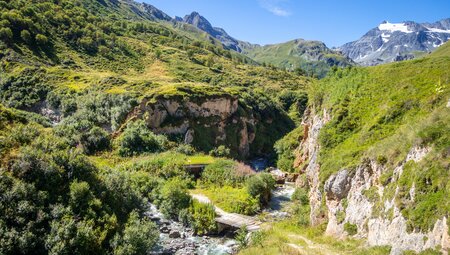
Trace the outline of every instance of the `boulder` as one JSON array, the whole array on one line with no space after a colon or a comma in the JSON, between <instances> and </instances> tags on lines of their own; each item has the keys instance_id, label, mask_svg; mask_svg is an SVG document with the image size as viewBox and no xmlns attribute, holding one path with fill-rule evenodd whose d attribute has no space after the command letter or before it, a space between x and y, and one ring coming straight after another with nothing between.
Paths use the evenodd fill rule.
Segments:
<instances>
[{"instance_id":1,"label":"boulder","mask_svg":"<svg viewBox=\"0 0 450 255\"><path fill-rule=\"evenodd\" d=\"M272 170L269 170L270 173L275 180L277 184L284 184L286 181L286 176L288 175L279 169L273 169L272 167Z\"/></svg>"},{"instance_id":2,"label":"boulder","mask_svg":"<svg viewBox=\"0 0 450 255\"><path fill-rule=\"evenodd\" d=\"M181 236L180 232L178 231L172 231L171 233L170 231L169 237L172 238L180 238Z\"/></svg>"},{"instance_id":3,"label":"boulder","mask_svg":"<svg viewBox=\"0 0 450 255\"><path fill-rule=\"evenodd\" d=\"M286 180L288 182L296 182L297 178L298 180L299 174L297 173L289 173L288 175L287 173Z\"/></svg>"},{"instance_id":4,"label":"boulder","mask_svg":"<svg viewBox=\"0 0 450 255\"><path fill-rule=\"evenodd\" d=\"M348 170L345 169L340 171L336 174L331 176L330 177L326 182L324 188L327 195L328 199L332 200L335 199L340 200L346 197L351 187L351 177L349 174Z\"/></svg>"}]
</instances>

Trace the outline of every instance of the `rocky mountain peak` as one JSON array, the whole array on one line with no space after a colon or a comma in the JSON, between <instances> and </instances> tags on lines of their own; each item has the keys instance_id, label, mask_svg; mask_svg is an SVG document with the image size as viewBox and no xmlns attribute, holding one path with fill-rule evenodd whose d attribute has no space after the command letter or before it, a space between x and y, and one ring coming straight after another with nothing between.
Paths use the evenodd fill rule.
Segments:
<instances>
[{"instance_id":1,"label":"rocky mountain peak","mask_svg":"<svg viewBox=\"0 0 450 255\"><path fill-rule=\"evenodd\" d=\"M204 17L195 11L190 14L184 17L182 22L192 25L205 32L222 42L223 45L227 48L238 52L242 51L240 47L240 42L234 38L227 34L225 30L221 28L213 27L209 21Z\"/></svg>"},{"instance_id":2,"label":"rocky mountain peak","mask_svg":"<svg viewBox=\"0 0 450 255\"><path fill-rule=\"evenodd\" d=\"M190 14L185 16L183 20L184 22L192 25L206 32L211 34L215 32L211 24L206 18L202 16L197 12L196 13L195 11Z\"/></svg>"},{"instance_id":3,"label":"rocky mountain peak","mask_svg":"<svg viewBox=\"0 0 450 255\"><path fill-rule=\"evenodd\" d=\"M353 42L347 43L339 48L345 55L362 65L374 65L408 59L415 58L418 52L430 52L442 45L450 39L450 19L446 19L433 23L417 23L413 21L406 21L399 23L392 23L388 21L383 21L376 27L372 29L359 39Z\"/></svg>"},{"instance_id":4,"label":"rocky mountain peak","mask_svg":"<svg viewBox=\"0 0 450 255\"><path fill-rule=\"evenodd\" d=\"M142 3L142 7L146 13L146 14L150 16L150 18L156 20L160 20L171 21L172 19L171 17L162 11L152 5L146 3Z\"/></svg>"}]
</instances>

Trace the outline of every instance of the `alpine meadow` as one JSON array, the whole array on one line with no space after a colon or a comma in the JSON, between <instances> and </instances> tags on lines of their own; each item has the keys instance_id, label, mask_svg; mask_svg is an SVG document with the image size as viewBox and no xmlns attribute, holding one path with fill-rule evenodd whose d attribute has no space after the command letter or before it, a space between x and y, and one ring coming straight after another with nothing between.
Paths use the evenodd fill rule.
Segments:
<instances>
[{"instance_id":1,"label":"alpine meadow","mask_svg":"<svg viewBox=\"0 0 450 255\"><path fill-rule=\"evenodd\" d=\"M213 26L205 17L195 11L183 17L171 17L149 1L120 0L0 0L0 255L31 254L111 254L118 255L169 254L186 255L195 254L290 255L379 254L404 255L450 254L450 41L450 19L392 23L384 21L355 41L331 48L319 40L293 39L286 42L263 45L237 39L221 28ZM255 18L260 11L276 20L296 19L296 14L280 7L296 1L249 1L240 8L253 4ZM195 4L205 10L220 4L199 1ZM181 0L167 0L175 11L182 7Z\"/></svg>"}]
</instances>

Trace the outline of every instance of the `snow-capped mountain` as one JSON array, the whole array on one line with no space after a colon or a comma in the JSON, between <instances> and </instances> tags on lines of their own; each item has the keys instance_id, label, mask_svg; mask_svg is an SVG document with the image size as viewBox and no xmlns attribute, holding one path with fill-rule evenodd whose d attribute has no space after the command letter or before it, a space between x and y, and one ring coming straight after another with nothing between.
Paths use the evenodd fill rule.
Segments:
<instances>
[{"instance_id":1,"label":"snow-capped mountain","mask_svg":"<svg viewBox=\"0 0 450 255\"><path fill-rule=\"evenodd\" d=\"M372 29L357 41L351 42L344 45L339 48L343 53L356 62L362 65L375 65L390 62L411 59L422 53L432 51L450 39L450 19L445 19L434 23L418 23L409 21L401 23L390 23L386 21L381 23L378 27Z\"/></svg>"}]
</instances>

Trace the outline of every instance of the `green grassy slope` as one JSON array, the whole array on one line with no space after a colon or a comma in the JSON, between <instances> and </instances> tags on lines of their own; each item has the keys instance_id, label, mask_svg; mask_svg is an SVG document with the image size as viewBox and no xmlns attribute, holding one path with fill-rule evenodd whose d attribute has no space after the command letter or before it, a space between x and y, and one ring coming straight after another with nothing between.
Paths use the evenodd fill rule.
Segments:
<instances>
[{"instance_id":1,"label":"green grassy slope","mask_svg":"<svg viewBox=\"0 0 450 255\"><path fill-rule=\"evenodd\" d=\"M283 43L271 45L259 46L255 46L244 48L244 54L261 63L265 63L274 65L278 67L285 68L292 70L300 68L308 75L323 78L333 66L342 67L353 65L352 61L337 53L327 48L323 43L316 41L309 41L298 39Z\"/></svg>"},{"instance_id":2,"label":"green grassy slope","mask_svg":"<svg viewBox=\"0 0 450 255\"><path fill-rule=\"evenodd\" d=\"M391 199L398 184L401 192L396 201L403 214L411 221L411 227L427 231L436 220L450 212L450 170L450 109L447 105L450 99L450 44L447 43L430 55L421 59L365 68L350 68L339 70L329 77L321 81L317 87L313 87L309 94L312 105L331 110L332 119L321 131L319 138L321 146L320 159L321 167L320 178L323 183L332 174L343 168L353 169L367 159L375 159L381 164L385 164L388 170L382 178L388 188L382 200ZM395 167L405 159L406 155L415 146L426 146L433 149L421 163L408 163L402 176L397 182L389 182ZM416 199L414 203L404 202L414 182L416 186Z\"/></svg>"},{"instance_id":3,"label":"green grassy slope","mask_svg":"<svg viewBox=\"0 0 450 255\"><path fill-rule=\"evenodd\" d=\"M141 93L158 86L177 83L199 83L220 86L250 86L279 89L284 86L295 85L303 86L308 83L307 79L286 72L245 64L249 59L236 53L225 50L217 41L211 40L206 34L186 25L176 25L166 22L154 22L132 9L132 5L114 1L98 1L66 0L55 4L51 1L27 4L20 1L3 2L0 27L2 66L4 73L17 74L26 67L44 64L46 70L59 86L79 91L96 85L105 77L116 76L126 80L119 85L110 83L102 84L102 90L109 86L114 88L113 92L137 91Z\"/></svg>"},{"instance_id":4,"label":"green grassy slope","mask_svg":"<svg viewBox=\"0 0 450 255\"><path fill-rule=\"evenodd\" d=\"M126 115L142 98L181 93L189 91L186 100L197 96L213 94L217 95L229 93L238 97L251 111L264 108L269 112L288 111L295 100L289 97L288 104L282 96L294 91L304 91L306 86L315 80L276 68L259 66L247 57L225 49L217 40L213 40L208 35L189 25L156 20L137 3L130 1L87 1L83 0L43 1L27 3L17 0L1 3L0 30L0 101L7 106L29 111L40 112L45 102L59 111L63 119L70 116L77 116L79 122L87 117L96 120L94 124L103 128L113 126L110 131L115 131L123 122ZM78 114L74 113L93 110L98 112L96 117L86 113ZM107 112L102 116L98 109L102 109ZM265 106L272 105L272 110Z\"/></svg>"}]
</instances>

